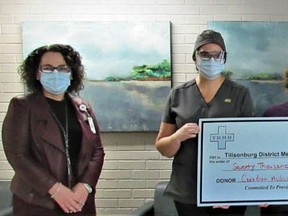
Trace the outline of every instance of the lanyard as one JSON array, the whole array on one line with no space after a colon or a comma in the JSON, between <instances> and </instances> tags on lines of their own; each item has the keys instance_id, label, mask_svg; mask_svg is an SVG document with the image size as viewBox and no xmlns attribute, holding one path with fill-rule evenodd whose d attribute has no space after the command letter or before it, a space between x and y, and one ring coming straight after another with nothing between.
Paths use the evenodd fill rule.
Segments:
<instances>
[{"instance_id":1,"label":"lanyard","mask_svg":"<svg viewBox=\"0 0 288 216\"><path fill-rule=\"evenodd\" d=\"M65 151L67 162L67 167L68 181L68 185L70 189L72 186L72 170L70 157L69 152L69 140L68 123L68 118L67 105L67 101L65 101L65 130L62 124L60 122L56 115L53 111L49 105L52 114L54 118L59 126L62 132L64 137L65 147Z\"/></svg>"}]
</instances>

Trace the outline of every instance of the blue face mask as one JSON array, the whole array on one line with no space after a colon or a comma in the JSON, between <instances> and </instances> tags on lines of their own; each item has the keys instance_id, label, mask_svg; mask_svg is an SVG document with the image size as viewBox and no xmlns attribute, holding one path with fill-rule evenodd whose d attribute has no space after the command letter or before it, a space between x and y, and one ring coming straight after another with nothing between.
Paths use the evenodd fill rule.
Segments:
<instances>
[{"instance_id":1,"label":"blue face mask","mask_svg":"<svg viewBox=\"0 0 288 216\"><path fill-rule=\"evenodd\" d=\"M211 58L211 59L207 61L199 60L196 65L201 75L207 79L212 80L219 76L224 69L224 62L223 60L219 61L215 61L214 58Z\"/></svg>"},{"instance_id":2,"label":"blue face mask","mask_svg":"<svg viewBox=\"0 0 288 216\"><path fill-rule=\"evenodd\" d=\"M41 72L40 81L40 82L45 90L51 93L56 95L61 94L65 92L69 86L71 82L70 78L71 74L72 73L61 73L59 72L55 69L53 72L49 73L45 73Z\"/></svg>"}]
</instances>

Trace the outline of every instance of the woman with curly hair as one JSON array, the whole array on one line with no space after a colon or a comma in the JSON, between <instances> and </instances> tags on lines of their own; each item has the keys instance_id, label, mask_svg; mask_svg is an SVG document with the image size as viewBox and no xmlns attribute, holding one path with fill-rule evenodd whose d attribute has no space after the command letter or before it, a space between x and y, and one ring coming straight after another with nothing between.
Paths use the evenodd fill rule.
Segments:
<instances>
[{"instance_id":1,"label":"woman with curly hair","mask_svg":"<svg viewBox=\"0 0 288 216\"><path fill-rule=\"evenodd\" d=\"M50 216L71 213L75 215L96 215L95 198L95 188L101 172L104 158L104 152L99 133L99 128L94 114L89 105L77 95L83 87L84 68L81 62L81 56L70 45L55 44L48 46L43 46L32 51L23 62L18 71L30 94L15 97L11 100L3 123L2 138L5 154L15 173L11 183L11 190L13 194L13 215L35 215L39 216L46 215Z\"/></svg>"}]
</instances>

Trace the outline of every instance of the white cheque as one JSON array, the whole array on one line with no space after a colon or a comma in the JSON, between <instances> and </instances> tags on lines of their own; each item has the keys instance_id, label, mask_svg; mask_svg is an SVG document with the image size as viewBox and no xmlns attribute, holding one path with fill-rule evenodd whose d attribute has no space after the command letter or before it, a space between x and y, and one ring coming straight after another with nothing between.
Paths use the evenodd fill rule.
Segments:
<instances>
[{"instance_id":1,"label":"white cheque","mask_svg":"<svg viewBox=\"0 0 288 216\"><path fill-rule=\"evenodd\" d=\"M199 124L201 131L198 138L198 170L197 201L197 206L232 205L255 205L267 203L271 205L276 204L288 204L288 117L274 118L224 118L200 119Z\"/></svg>"}]
</instances>

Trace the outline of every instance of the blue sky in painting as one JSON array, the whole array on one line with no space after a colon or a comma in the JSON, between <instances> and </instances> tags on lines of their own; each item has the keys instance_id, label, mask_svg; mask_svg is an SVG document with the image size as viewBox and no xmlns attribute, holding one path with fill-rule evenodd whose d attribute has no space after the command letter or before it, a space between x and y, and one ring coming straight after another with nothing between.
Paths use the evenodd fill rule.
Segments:
<instances>
[{"instance_id":1,"label":"blue sky in painting","mask_svg":"<svg viewBox=\"0 0 288 216\"><path fill-rule=\"evenodd\" d=\"M234 72L240 77L246 74L251 74L264 72L267 73L277 73L282 75L284 68L288 66L287 56L288 58L288 22L237 22L213 21L208 23L208 28L218 31L222 34L226 44L228 55L226 66L226 69Z\"/></svg>"},{"instance_id":2,"label":"blue sky in painting","mask_svg":"<svg viewBox=\"0 0 288 216\"><path fill-rule=\"evenodd\" d=\"M147 64L157 64L165 59L170 60L171 55L170 44L170 22L25 22L22 27L23 45L23 59L32 51L40 46L56 43L64 43L69 44L79 51L83 59L83 63L85 67L87 75L86 79L93 80L102 80L109 76L128 76L133 66Z\"/></svg>"}]
</instances>

